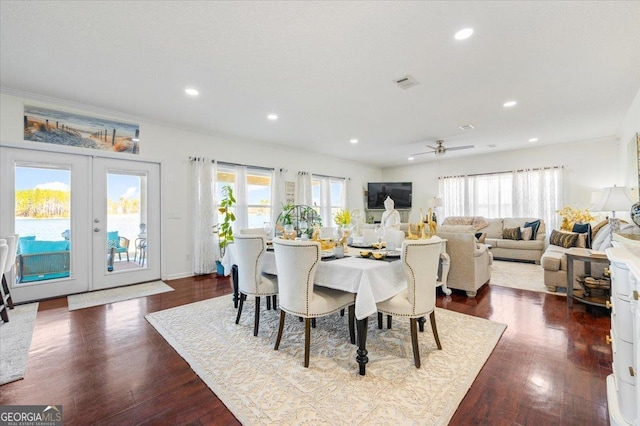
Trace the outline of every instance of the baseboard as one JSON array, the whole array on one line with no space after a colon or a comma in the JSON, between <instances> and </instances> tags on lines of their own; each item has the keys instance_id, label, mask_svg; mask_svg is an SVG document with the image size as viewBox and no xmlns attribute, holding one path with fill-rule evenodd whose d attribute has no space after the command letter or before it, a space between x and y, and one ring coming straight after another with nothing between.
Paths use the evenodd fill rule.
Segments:
<instances>
[{"instance_id":1,"label":"baseboard","mask_svg":"<svg viewBox=\"0 0 640 426\"><path fill-rule=\"evenodd\" d=\"M187 272L181 272L183 273L171 274L167 275L167 277L165 278L162 279L164 280L172 280L190 277L194 276L193 275L193 273Z\"/></svg>"}]
</instances>

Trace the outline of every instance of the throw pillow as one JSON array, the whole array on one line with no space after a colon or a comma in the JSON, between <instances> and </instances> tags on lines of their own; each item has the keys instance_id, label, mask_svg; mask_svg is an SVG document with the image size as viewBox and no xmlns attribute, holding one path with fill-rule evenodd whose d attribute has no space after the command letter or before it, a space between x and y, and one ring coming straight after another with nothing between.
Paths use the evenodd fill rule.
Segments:
<instances>
[{"instance_id":1,"label":"throw pillow","mask_svg":"<svg viewBox=\"0 0 640 426\"><path fill-rule=\"evenodd\" d=\"M533 229L530 227L523 228L525 227L521 228L520 227L521 238L522 240L527 241L531 240L532 238Z\"/></svg>"},{"instance_id":2,"label":"throw pillow","mask_svg":"<svg viewBox=\"0 0 640 426\"><path fill-rule=\"evenodd\" d=\"M480 233L476 233L475 235L477 242L483 244L485 243L486 233L484 233L478 232Z\"/></svg>"},{"instance_id":3,"label":"throw pillow","mask_svg":"<svg viewBox=\"0 0 640 426\"><path fill-rule=\"evenodd\" d=\"M550 237L550 244L566 248L575 247L578 239L578 234L571 232L565 232L553 230Z\"/></svg>"},{"instance_id":4,"label":"throw pillow","mask_svg":"<svg viewBox=\"0 0 640 426\"><path fill-rule=\"evenodd\" d=\"M592 242L592 235L591 226L589 223L579 224L577 223L573 225L572 231L575 232L582 234L586 234L586 238L585 247L587 248L591 248Z\"/></svg>"},{"instance_id":5,"label":"throw pillow","mask_svg":"<svg viewBox=\"0 0 640 426\"><path fill-rule=\"evenodd\" d=\"M592 237L595 239L599 232L603 227L609 223L607 219L603 220L597 224L592 228Z\"/></svg>"},{"instance_id":6,"label":"throw pillow","mask_svg":"<svg viewBox=\"0 0 640 426\"><path fill-rule=\"evenodd\" d=\"M521 236L520 229L519 227L515 228L507 228L503 229L503 239L518 240L522 240Z\"/></svg>"},{"instance_id":7,"label":"throw pillow","mask_svg":"<svg viewBox=\"0 0 640 426\"><path fill-rule=\"evenodd\" d=\"M537 238L537 233L540 226L540 220L536 220L536 221L529 222L525 222L524 227L526 228L528 227L532 228L532 235L531 239L534 240Z\"/></svg>"}]
</instances>

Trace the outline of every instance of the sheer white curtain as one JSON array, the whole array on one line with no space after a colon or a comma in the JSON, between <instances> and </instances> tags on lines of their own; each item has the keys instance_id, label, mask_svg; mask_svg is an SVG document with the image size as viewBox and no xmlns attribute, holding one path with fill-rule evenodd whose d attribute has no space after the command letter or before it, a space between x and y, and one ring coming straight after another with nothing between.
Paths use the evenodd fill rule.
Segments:
<instances>
[{"instance_id":1,"label":"sheer white curtain","mask_svg":"<svg viewBox=\"0 0 640 426\"><path fill-rule=\"evenodd\" d=\"M320 214L322 220L323 226L334 226L334 222L332 216L332 209L331 190L330 179L324 177L320 179L321 185L321 198L320 202L321 210Z\"/></svg>"},{"instance_id":2,"label":"sheer white curtain","mask_svg":"<svg viewBox=\"0 0 640 426\"><path fill-rule=\"evenodd\" d=\"M564 206L563 193L563 169L559 167L543 169L529 169L513 171L513 197L514 201L513 214L516 217L531 217L542 218L546 223L547 234L550 234L551 230L560 228L559 217L555 212Z\"/></svg>"},{"instance_id":3,"label":"sheer white curtain","mask_svg":"<svg viewBox=\"0 0 640 426\"><path fill-rule=\"evenodd\" d=\"M468 206L467 215L472 216L481 216L487 218L498 218L511 217L513 209L512 194L512 177L510 173L497 173L493 174L470 176L467 179Z\"/></svg>"},{"instance_id":4,"label":"sheer white curtain","mask_svg":"<svg viewBox=\"0 0 640 426\"><path fill-rule=\"evenodd\" d=\"M296 204L303 205L312 206L312 178L310 173L306 172L298 172L298 181L296 187Z\"/></svg>"},{"instance_id":5,"label":"sheer white curtain","mask_svg":"<svg viewBox=\"0 0 640 426\"><path fill-rule=\"evenodd\" d=\"M272 183L271 217L271 221L272 227L275 227L276 221L282 210L282 207L285 203L285 184L286 170L282 168L274 171Z\"/></svg>"},{"instance_id":6,"label":"sheer white curtain","mask_svg":"<svg viewBox=\"0 0 640 426\"><path fill-rule=\"evenodd\" d=\"M235 233L239 231L239 230L248 228L248 209L247 176L247 167L239 165L235 167L235 182L236 192L235 196L236 200L236 207L235 212L236 220L233 228Z\"/></svg>"},{"instance_id":7,"label":"sheer white curtain","mask_svg":"<svg viewBox=\"0 0 640 426\"><path fill-rule=\"evenodd\" d=\"M468 209L466 193L466 176L453 176L451 177L443 177L439 178L439 193L443 200L444 216L442 219L449 216L461 216L468 215Z\"/></svg>"},{"instance_id":8,"label":"sheer white curtain","mask_svg":"<svg viewBox=\"0 0 640 426\"><path fill-rule=\"evenodd\" d=\"M214 272L216 268L215 261L219 256L217 241L217 234L214 234L214 227L217 223L217 215L215 207L215 186L216 166L214 160L207 158L190 158L192 180L193 242L194 240L193 269L193 274L206 274Z\"/></svg>"}]
</instances>

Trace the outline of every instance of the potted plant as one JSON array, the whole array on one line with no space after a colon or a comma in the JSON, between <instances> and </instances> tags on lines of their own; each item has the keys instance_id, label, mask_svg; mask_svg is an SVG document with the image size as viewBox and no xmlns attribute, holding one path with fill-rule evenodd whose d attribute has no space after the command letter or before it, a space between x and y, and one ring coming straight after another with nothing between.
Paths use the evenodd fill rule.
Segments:
<instances>
[{"instance_id":1,"label":"potted plant","mask_svg":"<svg viewBox=\"0 0 640 426\"><path fill-rule=\"evenodd\" d=\"M237 219L231 209L235 205L236 200L233 194L232 186L226 185L222 189L222 197L218 211L223 215L222 222L217 225L213 231L218 233L220 254L221 258L223 257L226 251L226 247L233 241L233 222ZM220 261L216 259L217 275L224 275L224 269Z\"/></svg>"}]
</instances>

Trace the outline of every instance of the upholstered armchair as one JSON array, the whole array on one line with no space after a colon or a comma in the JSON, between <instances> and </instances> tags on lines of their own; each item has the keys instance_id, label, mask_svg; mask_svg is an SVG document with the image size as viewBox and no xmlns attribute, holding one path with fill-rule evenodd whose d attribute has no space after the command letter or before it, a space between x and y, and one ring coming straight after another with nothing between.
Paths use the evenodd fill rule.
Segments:
<instances>
[{"instance_id":1,"label":"upholstered armchair","mask_svg":"<svg viewBox=\"0 0 640 426\"><path fill-rule=\"evenodd\" d=\"M273 305L275 310L276 304L276 296L278 293L278 280L276 276L267 275L262 273L262 258L264 254L266 246L265 236L261 235L248 235L236 234L234 237L234 244L236 251L236 264L238 268L238 287L240 295L236 324L238 324L243 310L244 302L249 295L255 297L254 337L258 335L260 312L260 304L261 296L267 297L267 302L269 302L269 297L273 297ZM268 307L271 303L267 303Z\"/></svg>"},{"instance_id":2,"label":"upholstered armchair","mask_svg":"<svg viewBox=\"0 0 640 426\"><path fill-rule=\"evenodd\" d=\"M273 242L276 261L278 269L278 279L280 290L280 317L279 328L274 349L278 350L281 341L285 319L287 313L305 319L305 335L304 368L309 367L309 361L311 319L328 315L348 307L350 339L355 344L355 294L314 285L315 274L321 259L321 244L314 241L298 241L284 240L277 238Z\"/></svg>"},{"instance_id":3,"label":"upholstered armchair","mask_svg":"<svg viewBox=\"0 0 640 426\"><path fill-rule=\"evenodd\" d=\"M477 242L474 234L475 230L472 226L458 225L460 226L443 226L438 229L437 234L440 237L447 240L446 245L446 249L447 253L450 257L450 269L447 280L447 287L455 289L464 290L468 297L475 297L479 288L490 281L491 273L490 266L492 262L492 258L486 245Z\"/></svg>"},{"instance_id":4,"label":"upholstered armchair","mask_svg":"<svg viewBox=\"0 0 640 426\"><path fill-rule=\"evenodd\" d=\"M129 247L130 241L125 237L119 236L118 231L107 232L107 249L115 248L115 253L117 253L120 260L122 259L120 254L125 253L127 258L127 263L129 260Z\"/></svg>"}]
</instances>

